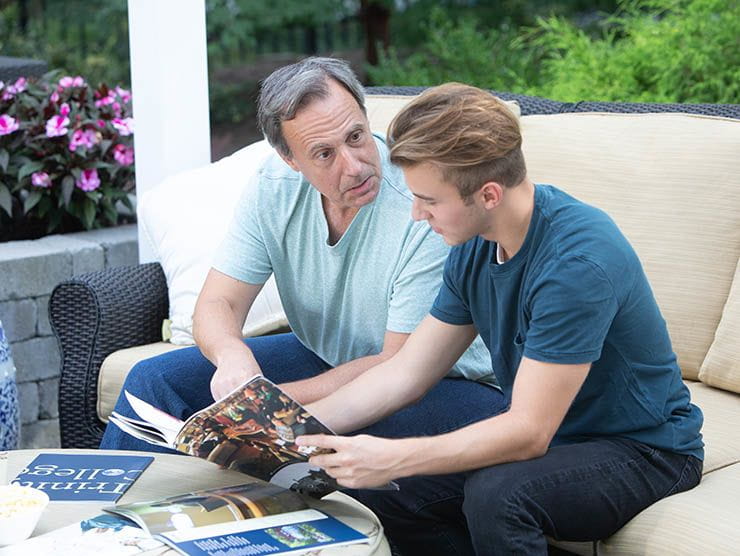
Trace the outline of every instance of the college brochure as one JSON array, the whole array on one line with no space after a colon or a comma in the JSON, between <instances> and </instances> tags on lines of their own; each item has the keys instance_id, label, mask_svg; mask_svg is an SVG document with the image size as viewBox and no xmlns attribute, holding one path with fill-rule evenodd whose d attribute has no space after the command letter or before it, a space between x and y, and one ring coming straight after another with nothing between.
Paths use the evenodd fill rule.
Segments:
<instances>
[{"instance_id":1,"label":"college brochure","mask_svg":"<svg viewBox=\"0 0 740 556\"><path fill-rule=\"evenodd\" d=\"M130 435L150 443L174 449L314 497L321 497L338 488L337 482L319 468L308 465L309 455L320 453L317 448L295 445L295 438L304 434L334 434L274 384L262 376L256 376L210 406L196 413L184 422L125 392L130 404L140 419L132 419L113 412L109 420Z\"/></svg>"},{"instance_id":2,"label":"college brochure","mask_svg":"<svg viewBox=\"0 0 740 556\"><path fill-rule=\"evenodd\" d=\"M227 554L233 556L246 555L298 553L322 547L367 542L366 536L332 517L310 508L298 494L278 486L256 480L240 485L198 491L169 497L158 501L142 502L105 508L105 511L130 519L158 540L162 540L184 554L192 554L213 556Z\"/></svg>"},{"instance_id":3,"label":"college brochure","mask_svg":"<svg viewBox=\"0 0 740 556\"><path fill-rule=\"evenodd\" d=\"M42 490L47 493L51 501L102 501L115 502L126 491L153 460L153 456L136 456L120 455L41 453L11 482Z\"/></svg>"}]
</instances>

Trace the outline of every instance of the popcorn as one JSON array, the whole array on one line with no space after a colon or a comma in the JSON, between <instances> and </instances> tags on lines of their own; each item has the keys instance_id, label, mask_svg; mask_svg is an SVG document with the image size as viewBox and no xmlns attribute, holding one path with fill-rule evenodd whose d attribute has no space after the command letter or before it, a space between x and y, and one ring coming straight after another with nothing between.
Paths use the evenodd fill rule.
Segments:
<instances>
[{"instance_id":1,"label":"popcorn","mask_svg":"<svg viewBox=\"0 0 740 556\"><path fill-rule=\"evenodd\" d=\"M37 509L45 505L47 502L39 493L36 489L12 484L2 488L2 496L0 496L0 518L12 517L32 509Z\"/></svg>"}]
</instances>

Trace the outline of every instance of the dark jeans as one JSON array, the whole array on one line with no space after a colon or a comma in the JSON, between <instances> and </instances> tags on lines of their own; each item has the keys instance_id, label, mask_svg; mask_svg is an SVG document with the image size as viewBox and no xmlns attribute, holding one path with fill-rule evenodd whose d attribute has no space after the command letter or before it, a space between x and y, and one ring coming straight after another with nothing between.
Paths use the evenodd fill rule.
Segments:
<instances>
[{"instance_id":1,"label":"dark jeans","mask_svg":"<svg viewBox=\"0 0 740 556\"><path fill-rule=\"evenodd\" d=\"M378 514L392 543L404 555L526 555L547 554L546 535L559 540L576 541L592 541L605 538L614 533L639 512L664 497L693 488L701 478L702 462L696 458L658 450L637 442L621 439L604 439L553 447L544 456L531 460L497 465L462 474L406 478L397 481L402 489L398 492L360 491L351 493Z\"/></svg>"},{"instance_id":2,"label":"dark jeans","mask_svg":"<svg viewBox=\"0 0 740 556\"><path fill-rule=\"evenodd\" d=\"M440 434L466 425L502 411L506 405L503 396L497 389L464 379L443 379L420 401L358 432L387 437L401 437ZM196 346L174 351L137 363L126 378L123 388L145 401L180 419L184 420L197 411L214 403L210 391L210 381L215 369ZM301 344L293 333L250 338L246 340L265 376L276 383L289 382L315 376L328 369L329 365ZM136 439L110 424L106 429L100 447L108 449L139 450L175 453ZM118 413L137 418L124 396L119 396L115 409Z\"/></svg>"}]
</instances>

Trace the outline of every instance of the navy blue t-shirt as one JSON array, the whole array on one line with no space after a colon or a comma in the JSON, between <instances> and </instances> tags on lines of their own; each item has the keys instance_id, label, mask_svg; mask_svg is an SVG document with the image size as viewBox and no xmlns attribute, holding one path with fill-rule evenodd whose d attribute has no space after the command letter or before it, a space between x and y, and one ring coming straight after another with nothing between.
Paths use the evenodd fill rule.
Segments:
<instances>
[{"instance_id":1,"label":"navy blue t-shirt","mask_svg":"<svg viewBox=\"0 0 740 556\"><path fill-rule=\"evenodd\" d=\"M496 262L497 243L476 237L452 249L446 262L443 284L430 314L447 324L474 324L490 351L494 371L504 392L510 396L521 356L544 362L567 364L592 363L591 370L555 436L553 444L577 442L596 437L616 436L632 439L657 448L703 458L703 444L700 433L703 417L699 408L690 403L689 391L683 383L664 320L635 251L608 215L549 185L536 185L534 210L524 243L515 256L501 265Z\"/></svg>"}]
</instances>

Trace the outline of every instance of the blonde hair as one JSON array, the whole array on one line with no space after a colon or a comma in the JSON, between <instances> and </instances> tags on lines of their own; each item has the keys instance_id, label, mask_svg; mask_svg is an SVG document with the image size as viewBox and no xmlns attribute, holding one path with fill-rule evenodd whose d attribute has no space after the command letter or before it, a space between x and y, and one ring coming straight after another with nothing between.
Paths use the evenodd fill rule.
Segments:
<instances>
[{"instance_id":1,"label":"blonde hair","mask_svg":"<svg viewBox=\"0 0 740 556\"><path fill-rule=\"evenodd\" d=\"M514 187L526 178L526 167L521 148L522 139L518 119L503 102L491 94L478 88L458 83L448 83L427 90L398 113L389 126L388 136L391 146L390 157L392 162L402 167L428 162L440 168L445 181L457 186L463 199L467 199L487 182L494 181L505 187Z\"/></svg>"}]
</instances>

